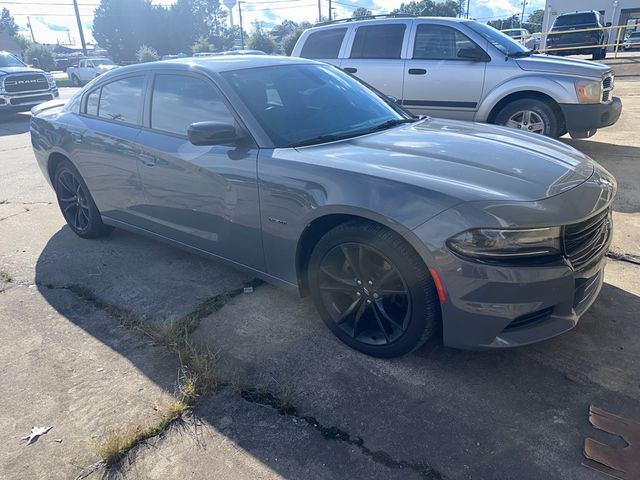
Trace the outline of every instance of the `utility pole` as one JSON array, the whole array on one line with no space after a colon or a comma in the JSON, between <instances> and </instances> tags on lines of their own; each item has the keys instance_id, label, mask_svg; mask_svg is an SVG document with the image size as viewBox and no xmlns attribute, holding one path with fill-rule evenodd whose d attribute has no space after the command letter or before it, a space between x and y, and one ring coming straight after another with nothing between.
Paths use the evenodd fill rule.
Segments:
<instances>
[{"instance_id":1,"label":"utility pole","mask_svg":"<svg viewBox=\"0 0 640 480\"><path fill-rule=\"evenodd\" d=\"M70 46L72 43L72 41L70 35L70 31L71 30L67 29L68 38L69 44Z\"/></svg>"},{"instance_id":2,"label":"utility pole","mask_svg":"<svg viewBox=\"0 0 640 480\"><path fill-rule=\"evenodd\" d=\"M332 20L332 0L328 0L329 10L328 18L331 23Z\"/></svg>"},{"instance_id":3,"label":"utility pole","mask_svg":"<svg viewBox=\"0 0 640 480\"><path fill-rule=\"evenodd\" d=\"M468 19L469 18L470 8L470 0L467 0L467 1L466 18Z\"/></svg>"},{"instance_id":4,"label":"utility pole","mask_svg":"<svg viewBox=\"0 0 640 480\"><path fill-rule=\"evenodd\" d=\"M527 0L523 0L522 3L522 8L520 26L522 28L524 28L524 19L525 9L527 2Z\"/></svg>"},{"instance_id":5,"label":"utility pole","mask_svg":"<svg viewBox=\"0 0 640 480\"><path fill-rule=\"evenodd\" d=\"M242 12L241 7L242 1L238 1L239 17L240 30L241 44L241 48L243 51L245 47L244 44L244 32L243 27Z\"/></svg>"},{"instance_id":6,"label":"utility pole","mask_svg":"<svg viewBox=\"0 0 640 480\"><path fill-rule=\"evenodd\" d=\"M318 0L318 23L322 22L321 5L321 0Z\"/></svg>"},{"instance_id":7,"label":"utility pole","mask_svg":"<svg viewBox=\"0 0 640 480\"><path fill-rule=\"evenodd\" d=\"M78 7L77 0L73 0L73 1L77 23L78 28L81 42L82 45L83 55L87 56L87 50L83 31L83 27L82 25Z\"/></svg>"},{"instance_id":8,"label":"utility pole","mask_svg":"<svg viewBox=\"0 0 640 480\"><path fill-rule=\"evenodd\" d=\"M29 16L27 16L27 23L30 30L31 36L33 43L36 43L34 35L32 28L32 27Z\"/></svg>"}]
</instances>

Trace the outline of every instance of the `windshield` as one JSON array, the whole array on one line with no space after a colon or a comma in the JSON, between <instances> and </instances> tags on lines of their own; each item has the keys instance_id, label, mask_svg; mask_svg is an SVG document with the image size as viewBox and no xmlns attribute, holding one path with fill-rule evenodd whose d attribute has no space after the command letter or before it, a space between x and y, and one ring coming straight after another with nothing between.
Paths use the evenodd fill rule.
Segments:
<instances>
[{"instance_id":1,"label":"windshield","mask_svg":"<svg viewBox=\"0 0 640 480\"><path fill-rule=\"evenodd\" d=\"M591 13L581 13L583 14L578 14L562 15L557 18L554 23L554 27L571 26L593 26L597 23L595 14Z\"/></svg>"},{"instance_id":2,"label":"windshield","mask_svg":"<svg viewBox=\"0 0 640 480\"><path fill-rule=\"evenodd\" d=\"M10 54L0 54L0 67L25 67L25 64L16 57Z\"/></svg>"},{"instance_id":3,"label":"windshield","mask_svg":"<svg viewBox=\"0 0 640 480\"><path fill-rule=\"evenodd\" d=\"M529 55L531 51L523 46L521 43L514 41L511 37L488 25L476 22L463 22L470 28L480 35L489 42L502 53L509 56Z\"/></svg>"},{"instance_id":4,"label":"windshield","mask_svg":"<svg viewBox=\"0 0 640 480\"><path fill-rule=\"evenodd\" d=\"M355 136L390 127L400 123L417 120L407 112L384 99L378 94L347 74L333 67L322 65L283 65L230 71L222 74L241 98L261 126L269 136L276 147L286 147L316 144Z\"/></svg>"},{"instance_id":5,"label":"windshield","mask_svg":"<svg viewBox=\"0 0 640 480\"><path fill-rule=\"evenodd\" d=\"M112 61L109 59L97 58L99 59L93 59L92 61L94 65L95 66L110 65L114 65L113 61Z\"/></svg>"}]
</instances>

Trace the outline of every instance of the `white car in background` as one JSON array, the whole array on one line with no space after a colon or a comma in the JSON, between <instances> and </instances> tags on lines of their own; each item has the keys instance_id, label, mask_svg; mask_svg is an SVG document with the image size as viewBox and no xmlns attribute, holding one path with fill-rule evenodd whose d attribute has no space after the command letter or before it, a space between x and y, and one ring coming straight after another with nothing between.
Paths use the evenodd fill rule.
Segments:
<instances>
[{"instance_id":1,"label":"white car in background","mask_svg":"<svg viewBox=\"0 0 640 480\"><path fill-rule=\"evenodd\" d=\"M74 86L80 86L86 83L105 72L106 72L119 67L110 59L105 57L98 57L79 60L78 64L67 68L67 76Z\"/></svg>"},{"instance_id":2,"label":"white car in background","mask_svg":"<svg viewBox=\"0 0 640 480\"><path fill-rule=\"evenodd\" d=\"M540 42L539 38L533 36L527 29L521 28L514 28L510 29L505 29L500 31L509 36L515 40L523 44L527 48L531 50L537 50Z\"/></svg>"}]
</instances>

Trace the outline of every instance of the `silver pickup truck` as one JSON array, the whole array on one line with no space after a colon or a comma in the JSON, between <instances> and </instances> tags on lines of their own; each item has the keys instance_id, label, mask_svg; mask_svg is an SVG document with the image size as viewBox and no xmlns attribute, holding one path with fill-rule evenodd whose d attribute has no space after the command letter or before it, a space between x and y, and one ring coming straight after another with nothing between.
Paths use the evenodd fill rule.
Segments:
<instances>
[{"instance_id":1,"label":"silver pickup truck","mask_svg":"<svg viewBox=\"0 0 640 480\"><path fill-rule=\"evenodd\" d=\"M397 98L399 102L415 114L499 124L556 138L568 132L575 138L585 138L594 134L596 130L614 124L621 114L622 106L620 99L613 96L614 74L611 68L603 64L573 59L559 58L536 53L488 25L463 19L415 17L388 17L354 21L350 20L328 23L306 30L299 39L291 56L310 58L333 64L356 76L385 94Z\"/></svg>"},{"instance_id":2,"label":"silver pickup truck","mask_svg":"<svg viewBox=\"0 0 640 480\"><path fill-rule=\"evenodd\" d=\"M59 94L54 78L51 74L42 70L29 67L15 56L7 52L0 51L0 115L5 112L30 110L34 105L57 98Z\"/></svg>"},{"instance_id":3,"label":"silver pickup truck","mask_svg":"<svg viewBox=\"0 0 640 480\"><path fill-rule=\"evenodd\" d=\"M95 58L80 59L77 64L67 68L67 76L74 86L80 86L92 80L103 73L119 67L111 59L103 57L99 57Z\"/></svg>"}]
</instances>

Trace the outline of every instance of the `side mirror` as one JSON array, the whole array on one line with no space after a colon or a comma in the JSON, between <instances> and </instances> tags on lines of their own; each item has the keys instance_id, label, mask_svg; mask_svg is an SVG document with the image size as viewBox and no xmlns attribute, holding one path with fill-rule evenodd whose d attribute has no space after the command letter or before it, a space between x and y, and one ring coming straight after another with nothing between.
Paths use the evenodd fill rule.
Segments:
<instances>
[{"instance_id":1,"label":"side mirror","mask_svg":"<svg viewBox=\"0 0 640 480\"><path fill-rule=\"evenodd\" d=\"M482 49L478 48L463 48L458 51L457 56L459 58L478 62L489 61L490 57Z\"/></svg>"},{"instance_id":2,"label":"side mirror","mask_svg":"<svg viewBox=\"0 0 640 480\"><path fill-rule=\"evenodd\" d=\"M195 122L188 127L187 134L189 141L194 145L201 146L222 145L231 143L239 139L236 129L233 125L220 122L211 121Z\"/></svg>"}]
</instances>

